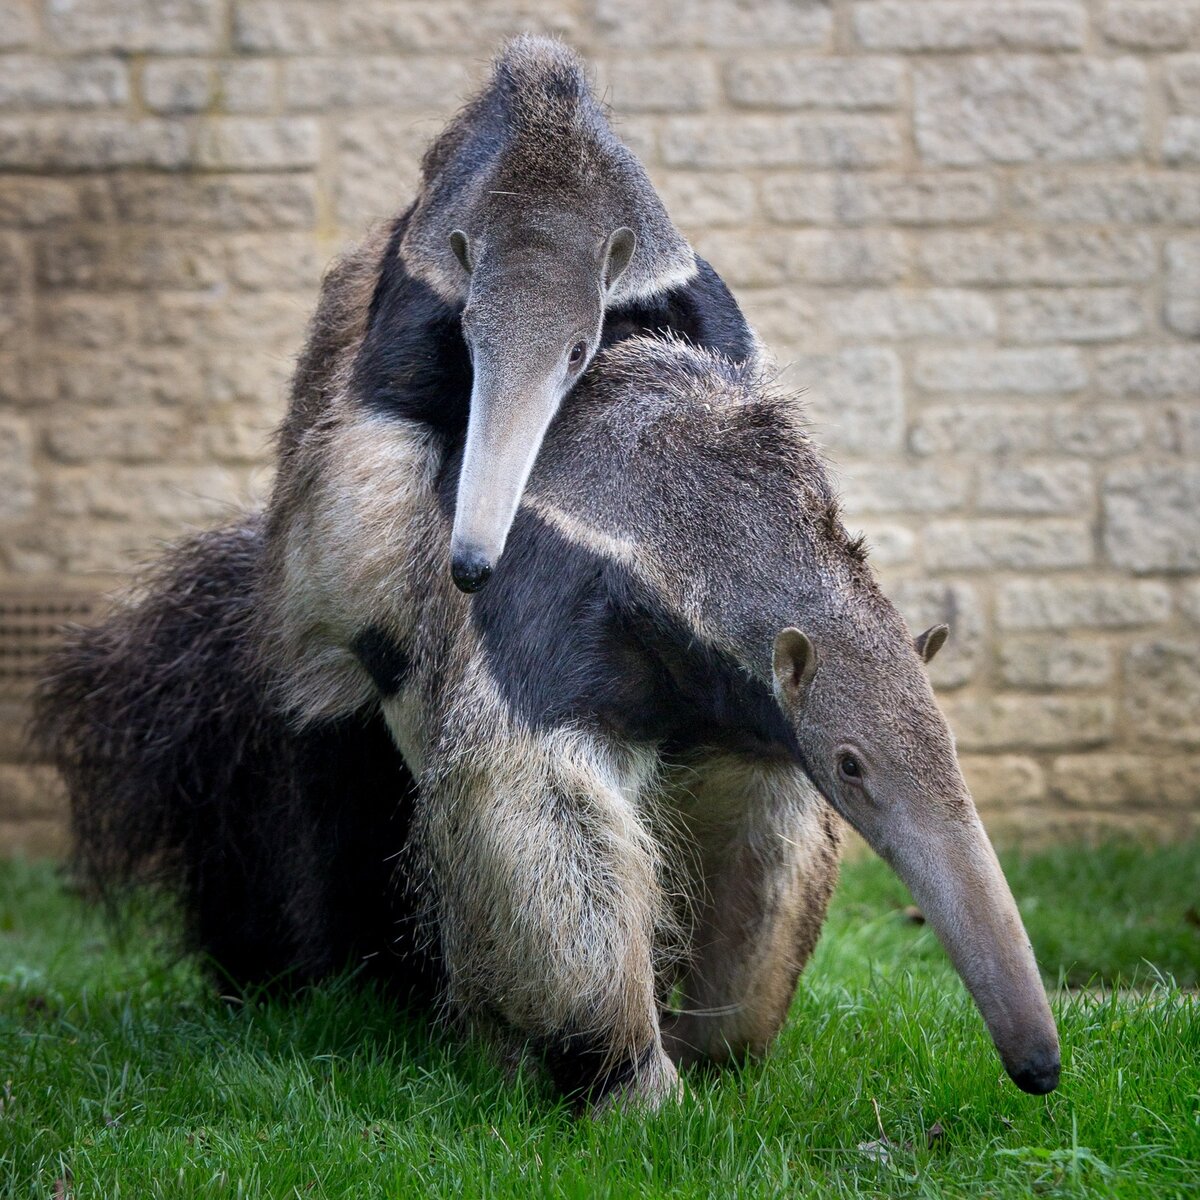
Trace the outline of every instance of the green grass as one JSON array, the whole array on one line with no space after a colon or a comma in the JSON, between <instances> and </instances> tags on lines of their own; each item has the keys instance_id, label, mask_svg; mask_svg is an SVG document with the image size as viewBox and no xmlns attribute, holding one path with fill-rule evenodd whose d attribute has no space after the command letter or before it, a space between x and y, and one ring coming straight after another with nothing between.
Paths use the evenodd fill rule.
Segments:
<instances>
[{"instance_id":1,"label":"green grass","mask_svg":"<svg viewBox=\"0 0 1200 1200\"><path fill-rule=\"evenodd\" d=\"M712 1078L694 1078L684 1103L658 1116L578 1121L529 1073L510 1081L480 1052L394 1014L382 1000L337 983L294 1002L243 1006L215 996L190 964L170 959L143 922L121 948L44 867L8 865L0 873L0 1193L17 1197L452 1197L1067 1196L1179 1197L1200 1195L1200 1006L1186 991L1200 978L1200 846L1149 851L1128 847L1058 851L1006 864L1048 979L1098 985L1055 1000L1064 1046L1063 1086L1047 1099L1025 1096L1006 1081L980 1022L928 929L905 919L903 888L874 860L848 866L825 936L805 976L786 1030L769 1060Z\"/></svg>"}]
</instances>

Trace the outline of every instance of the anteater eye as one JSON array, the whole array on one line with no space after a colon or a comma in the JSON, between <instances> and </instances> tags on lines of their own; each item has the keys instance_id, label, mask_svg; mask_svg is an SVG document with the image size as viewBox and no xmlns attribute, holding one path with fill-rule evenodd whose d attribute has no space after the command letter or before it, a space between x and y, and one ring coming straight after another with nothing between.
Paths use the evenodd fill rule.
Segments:
<instances>
[{"instance_id":1,"label":"anteater eye","mask_svg":"<svg viewBox=\"0 0 1200 1200\"><path fill-rule=\"evenodd\" d=\"M574 344L569 355L569 364L573 367L578 367L582 362L585 356L587 349L587 343L581 340Z\"/></svg>"},{"instance_id":2,"label":"anteater eye","mask_svg":"<svg viewBox=\"0 0 1200 1200\"><path fill-rule=\"evenodd\" d=\"M839 760L839 773L843 779L855 781L860 780L862 776L862 771L860 763L853 755L845 754Z\"/></svg>"}]
</instances>

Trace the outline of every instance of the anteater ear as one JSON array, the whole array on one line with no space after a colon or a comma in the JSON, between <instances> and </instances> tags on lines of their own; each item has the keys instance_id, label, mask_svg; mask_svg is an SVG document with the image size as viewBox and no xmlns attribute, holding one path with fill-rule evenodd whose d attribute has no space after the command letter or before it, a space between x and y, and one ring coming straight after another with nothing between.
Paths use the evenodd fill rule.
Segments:
<instances>
[{"instance_id":1,"label":"anteater ear","mask_svg":"<svg viewBox=\"0 0 1200 1200\"><path fill-rule=\"evenodd\" d=\"M817 668L817 653L810 639L801 631L795 628L786 628L775 639L773 655L774 689L777 697L785 708L794 708L800 705Z\"/></svg>"},{"instance_id":2,"label":"anteater ear","mask_svg":"<svg viewBox=\"0 0 1200 1200\"><path fill-rule=\"evenodd\" d=\"M606 245L604 255L604 286L606 291L611 290L627 267L636 249L637 239L633 230L627 227L620 227L611 234Z\"/></svg>"},{"instance_id":3,"label":"anteater ear","mask_svg":"<svg viewBox=\"0 0 1200 1200\"><path fill-rule=\"evenodd\" d=\"M448 238L452 250L465 271L470 274L473 269L467 235L462 230L453 230Z\"/></svg>"},{"instance_id":4,"label":"anteater ear","mask_svg":"<svg viewBox=\"0 0 1200 1200\"><path fill-rule=\"evenodd\" d=\"M914 639L915 650L925 663L930 662L945 643L949 634L949 627L944 624L937 624L928 628Z\"/></svg>"}]
</instances>

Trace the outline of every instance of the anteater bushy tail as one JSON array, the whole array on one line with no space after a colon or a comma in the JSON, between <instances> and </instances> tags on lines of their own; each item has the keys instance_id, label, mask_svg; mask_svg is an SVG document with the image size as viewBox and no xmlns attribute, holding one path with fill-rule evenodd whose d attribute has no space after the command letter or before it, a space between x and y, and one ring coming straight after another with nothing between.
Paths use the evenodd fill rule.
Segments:
<instances>
[{"instance_id":1,"label":"anteater bushy tail","mask_svg":"<svg viewBox=\"0 0 1200 1200\"><path fill-rule=\"evenodd\" d=\"M34 739L64 777L70 798L75 868L81 880L111 902L136 885L150 884L178 898L190 947L208 955L224 977L241 986L297 985L353 964L406 990L432 987L430 956L419 953L413 890L399 870L415 799L415 785L377 712L366 711L300 728L272 701L273 688L255 653L256 599L264 544L263 519L254 518L189 539L171 550L143 583L137 600L98 626L74 630L50 663L35 704Z\"/></svg>"}]
</instances>

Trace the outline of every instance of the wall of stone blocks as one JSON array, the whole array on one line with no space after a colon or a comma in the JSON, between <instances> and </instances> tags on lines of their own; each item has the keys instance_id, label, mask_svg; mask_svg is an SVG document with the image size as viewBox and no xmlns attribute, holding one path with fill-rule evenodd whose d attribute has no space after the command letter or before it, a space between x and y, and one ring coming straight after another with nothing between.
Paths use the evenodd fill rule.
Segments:
<instances>
[{"instance_id":1,"label":"wall of stone blocks","mask_svg":"<svg viewBox=\"0 0 1200 1200\"><path fill-rule=\"evenodd\" d=\"M497 39L523 29L562 34L592 59L623 135L643 157L677 221L734 288L780 360L787 385L806 390L817 432L835 461L851 523L866 530L889 589L916 627L947 618L955 635L933 670L984 815L1004 834L1037 837L1115 828L1175 836L1197 826L1200 776L1200 3L1180 0L356 0L0 0L0 590L109 587L158 543L261 497L269 478L268 440L323 267L335 252L412 195L420 149L479 77ZM61 816L48 773L24 763L11 736L0 772L0 842L41 852L61 844Z\"/></svg>"}]
</instances>

